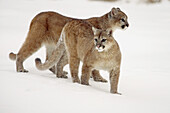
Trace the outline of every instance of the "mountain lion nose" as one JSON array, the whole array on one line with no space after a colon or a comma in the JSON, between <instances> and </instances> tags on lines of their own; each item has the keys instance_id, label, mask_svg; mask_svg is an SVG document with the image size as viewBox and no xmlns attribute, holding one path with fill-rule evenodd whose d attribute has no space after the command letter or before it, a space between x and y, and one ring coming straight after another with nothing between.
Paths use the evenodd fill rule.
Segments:
<instances>
[{"instance_id":1,"label":"mountain lion nose","mask_svg":"<svg viewBox=\"0 0 170 113\"><path fill-rule=\"evenodd\" d=\"M102 46L100 44L95 46L97 46L97 48L99 48Z\"/></svg>"},{"instance_id":2,"label":"mountain lion nose","mask_svg":"<svg viewBox=\"0 0 170 113\"><path fill-rule=\"evenodd\" d=\"M129 24L126 24L127 27L129 27Z\"/></svg>"}]
</instances>

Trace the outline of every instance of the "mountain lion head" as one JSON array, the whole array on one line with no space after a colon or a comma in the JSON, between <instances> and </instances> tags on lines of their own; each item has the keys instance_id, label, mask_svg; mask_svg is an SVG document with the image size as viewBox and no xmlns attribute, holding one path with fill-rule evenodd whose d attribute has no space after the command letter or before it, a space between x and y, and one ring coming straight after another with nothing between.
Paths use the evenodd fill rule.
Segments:
<instances>
[{"instance_id":1,"label":"mountain lion head","mask_svg":"<svg viewBox=\"0 0 170 113\"><path fill-rule=\"evenodd\" d=\"M116 26L121 29L127 29L125 28L129 27L128 18L126 14L119 9L121 8L112 8L112 9L108 15L109 21L110 21L110 25L114 25L111 23L116 23Z\"/></svg>"},{"instance_id":2,"label":"mountain lion head","mask_svg":"<svg viewBox=\"0 0 170 113\"><path fill-rule=\"evenodd\" d=\"M92 28L92 29L94 33L94 41L95 49L99 52L107 51L113 44L112 30L103 30L97 29L93 27Z\"/></svg>"}]
</instances>

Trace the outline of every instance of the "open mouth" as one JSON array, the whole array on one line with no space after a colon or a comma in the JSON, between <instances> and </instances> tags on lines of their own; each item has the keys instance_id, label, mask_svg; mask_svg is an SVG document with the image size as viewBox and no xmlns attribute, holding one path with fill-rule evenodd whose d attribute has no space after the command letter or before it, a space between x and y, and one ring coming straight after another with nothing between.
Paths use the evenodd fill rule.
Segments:
<instances>
[{"instance_id":1,"label":"open mouth","mask_svg":"<svg viewBox=\"0 0 170 113\"><path fill-rule=\"evenodd\" d=\"M99 47L101 48L96 47L96 49L99 53L100 52L104 51L104 48Z\"/></svg>"},{"instance_id":2,"label":"open mouth","mask_svg":"<svg viewBox=\"0 0 170 113\"><path fill-rule=\"evenodd\" d=\"M104 51L104 49L97 49L98 52L100 52Z\"/></svg>"}]
</instances>

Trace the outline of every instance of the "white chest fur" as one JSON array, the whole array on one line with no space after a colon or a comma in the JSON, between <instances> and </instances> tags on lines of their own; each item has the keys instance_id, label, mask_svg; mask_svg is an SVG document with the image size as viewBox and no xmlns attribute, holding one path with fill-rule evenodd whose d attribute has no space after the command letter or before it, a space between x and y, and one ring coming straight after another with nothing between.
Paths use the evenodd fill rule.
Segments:
<instances>
[{"instance_id":1,"label":"white chest fur","mask_svg":"<svg viewBox=\"0 0 170 113\"><path fill-rule=\"evenodd\" d=\"M98 61L94 63L94 68L98 70L102 70L109 71L114 67L115 67L117 63L113 60L100 60L102 61Z\"/></svg>"}]
</instances>

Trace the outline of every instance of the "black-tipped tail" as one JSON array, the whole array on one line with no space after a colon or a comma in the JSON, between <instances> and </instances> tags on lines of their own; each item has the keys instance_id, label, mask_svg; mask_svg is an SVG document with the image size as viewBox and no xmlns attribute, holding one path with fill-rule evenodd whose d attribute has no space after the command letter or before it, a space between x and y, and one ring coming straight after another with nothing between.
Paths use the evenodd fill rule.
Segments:
<instances>
[{"instance_id":1,"label":"black-tipped tail","mask_svg":"<svg viewBox=\"0 0 170 113\"><path fill-rule=\"evenodd\" d=\"M12 60L16 60L17 55L12 52L9 54L9 58Z\"/></svg>"},{"instance_id":2,"label":"black-tipped tail","mask_svg":"<svg viewBox=\"0 0 170 113\"><path fill-rule=\"evenodd\" d=\"M40 58L36 58L35 61L36 65L39 64L41 64L41 59Z\"/></svg>"}]
</instances>

